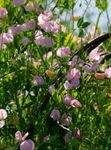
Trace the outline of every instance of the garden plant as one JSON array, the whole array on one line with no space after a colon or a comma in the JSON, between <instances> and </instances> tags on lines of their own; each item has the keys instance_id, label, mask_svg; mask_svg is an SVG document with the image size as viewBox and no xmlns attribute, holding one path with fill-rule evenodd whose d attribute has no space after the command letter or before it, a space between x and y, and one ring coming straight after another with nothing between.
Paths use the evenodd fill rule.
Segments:
<instances>
[{"instance_id":1,"label":"garden plant","mask_svg":"<svg viewBox=\"0 0 111 150\"><path fill-rule=\"evenodd\" d=\"M107 0L86 0L81 1L77 0L0 0L0 150L111 150L111 43L110 20L108 8L109 8L111 2ZM93 1L96 9L98 10L98 17L94 25L90 19L89 20L85 17L90 6L91 1ZM99 23L100 19L103 14L106 14L107 22L107 28L105 32L99 27ZM82 15L80 16L75 15L75 8L79 3L78 10L83 8L85 2L86 6Z\"/></svg>"}]
</instances>

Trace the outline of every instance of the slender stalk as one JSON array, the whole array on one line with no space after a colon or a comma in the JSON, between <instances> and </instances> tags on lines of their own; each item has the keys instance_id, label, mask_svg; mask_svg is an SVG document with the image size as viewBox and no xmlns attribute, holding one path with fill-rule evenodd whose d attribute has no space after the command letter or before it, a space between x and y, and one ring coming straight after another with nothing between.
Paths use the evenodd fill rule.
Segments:
<instances>
[{"instance_id":1,"label":"slender stalk","mask_svg":"<svg viewBox=\"0 0 111 150\"><path fill-rule=\"evenodd\" d=\"M93 39L94 37L95 39L96 33L100 19L102 12L100 12L97 18L95 29L94 35Z\"/></svg>"}]
</instances>

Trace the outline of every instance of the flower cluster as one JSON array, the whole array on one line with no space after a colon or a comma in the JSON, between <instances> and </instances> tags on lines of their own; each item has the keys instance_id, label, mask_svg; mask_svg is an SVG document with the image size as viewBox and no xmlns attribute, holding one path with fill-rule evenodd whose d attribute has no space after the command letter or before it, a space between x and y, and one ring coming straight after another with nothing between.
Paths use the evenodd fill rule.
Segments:
<instances>
[{"instance_id":1,"label":"flower cluster","mask_svg":"<svg viewBox=\"0 0 111 150\"><path fill-rule=\"evenodd\" d=\"M28 131L23 137L22 134L20 131L17 131L15 134L15 138L17 142L20 142L20 150L34 150L34 146L35 148L34 143L31 139L26 139L28 135Z\"/></svg>"}]
</instances>

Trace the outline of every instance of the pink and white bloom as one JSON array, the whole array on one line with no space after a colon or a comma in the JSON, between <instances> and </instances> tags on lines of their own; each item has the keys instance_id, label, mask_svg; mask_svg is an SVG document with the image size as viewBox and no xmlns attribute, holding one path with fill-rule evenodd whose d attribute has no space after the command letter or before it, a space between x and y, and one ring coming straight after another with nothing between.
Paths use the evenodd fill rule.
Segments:
<instances>
[{"instance_id":1,"label":"pink and white bloom","mask_svg":"<svg viewBox=\"0 0 111 150\"><path fill-rule=\"evenodd\" d=\"M33 80L34 81L32 81L34 85L43 85L44 83L44 79L40 76L36 75Z\"/></svg>"},{"instance_id":2,"label":"pink and white bloom","mask_svg":"<svg viewBox=\"0 0 111 150\"><path fill-rule=\"evenodd\" d=\"M24 4L25 0L13 0L13 2L12 0L13 4L19 6Z\"/></svg>"},{"instance_id":3,"label":"pink and white bloom","mask_svg":"<svg viewBox=\"0 0 111 150\"><path fill-rule=\"evenodd\" d=\"M7 111L4 109L0 109L0 120L3 120L7 118Z\"/></svg>"},{"instance_id":4,"label":"pink and white bloom","mask_svg":"<svg viewBox=\"0 0 111 150\"><path fill-rule=\"evenodd\" d=\"M98 52L98 48L96 48L90 52L88 57L90 61L99 61L101 58L100 54L102 53Z\"/></svg>"},{"instance_id":5,"label":"pink and white bloom","mask_svg":"<svg viewBox=\"0 0 111 150\"><path fill-rule=\"evenodd\" d=\"M72 85L69 81L65 81L64 86L64 87L66 90L70 90L74 87Z\"/></svg>"},{"instance_id":6,"label":"pink and white bloom","mask_svg":"<svg viewBox=\"0 0 111 150\"><path fill-rule=\"evenodd\" d=\"M28 38L27 37L23 37L22 42L23 45L25 46L30 42Z\"/></svg>"},{"instance_id":7,"label":"pink and white bloom","mask_svg":"<svg viewBox=\"0 0 111 150\"><path fill-rule=\"evenodd\" d=\"M35 34L35 43L38 45L40 45L44 47L52 47L54 44L53 39L52 39L49 37L44 37L41 31L36 31Z\"/></svg>"},{"instance_id":8,"label":"pink and white bloom","mask_svg":"<svg viewBox=\"0 0 111 150\"><path fill-rule=\"evenodd\" d=\"M64 113L61 118L61 123L63 126L67 126L71 125L72 121L72 118L65 113Z\"/></svg>"},{"instance_id":9,"label":"pink and white bloom","mask_svg":"<svg viewBox=\"0 0 111 150\"><path fill-rule=\"evenodd\" d=\"M105 75L107 78L111 78L111 67L107 68L105 71Z\"/></svg>"},{"instance_id":10,"label":"pink and white bloom","mask_svg":"<svg viewBox=\"0 0 111 150\"><path fill-rule=\"evenodd\" d=\"M50 115L51 118L55 121L60 119L60 111L57 109L53 109Z\"/></svg>"},{"instance_id":11,"label":"pink and white bloom","mask_svg":"<svg viewBox=\"0 0 111 150\"><path fill-rule=\"evenodd\" d=\"M80 71L78 69L74 68L72 69L67 73L66 77L68 80L79 79L81 75Z\"/></svg>"},{"instance_id":12,"label":"pink and white bloom","mask_svg":"<svg viewBox=\"0 0 111 150\"><path fill-rule=\"evenodd\" d=\"M71 53L71 51L69 47L61 47L63 48L59 48L56 53L57 56L60 57L66 57L70 55Z\"/></svg>"},{"instance_id":13,"label":"pink and white bloom","mask_svg":"<svg viewBox=\"0 0 111 150\"><path fill-rule=\"evenodd\" d=\"M23 31L27 31L35 29L36 25L36 22L33 20L26 22L25 23L21 25L21 30Z\"/></svg>"},{"instance_id":14,"label":"pink and white bloom","mask_svg":"<svg viewBox=\"0 0 111 150\"><path fill-rule=\"evenodd\" d=\"M8 12L6 8L0 8L0 18L3 18L7 16Z\"/></svg>"},{"instance_id":15,"label":"pink and white bloom","mask_svg":"<svg viewBox=\"0 0 111 150\"><path fill-rule=\"evenodd\" d=\"M74 136L76 139L80 139L81 137L80 129L79 128L75 128L74 132Z\"/></svg>"},{"instance_id":16,"label":"pink and white bloom","mask_svg":"<svg viewBox=\"0 0 111 150\"><path fill-rule=\"evenodd\" d=\"M0 120L0 128L1 128L5 125L5 121L4 120Z\"/></svg>"},{"instance_id":17,"label":"pink and white bloom","mask_svg":"<svg viewBox=\"0 0 111 150\"><path fill-rule=\"evenodd\" d=\"M80 107L81 107L81 103L72 96L69 94L65 94L63 97L63 103L68 106L73 107L77 107L75 108Z\"/></svg>"},{"instance_id":18,"label":"pink and white bloom","mask_svg":"<svg viewBox=\"0 0 111 150\"><path fill-rule=\"evenodd\" d=\"M4 121L7 117L7 111L4 109L0 109L0 128L1 128L5 125L5 121Z\"/></svg>"},{"instance_id":19,"label":"pink and white bloom","mask_svg":"<svg viewBox=\"0 0 111 150\"><path fill-rule=\"evenodd\" d=\"M34 146L35 148L34 143L32 140L28 139L29 140L24 140L24 141L20 143L20 150L34 150Z\"/></svg>"},{"instance_id":20,"label":"pink and white bloom","mask_svg":"<svg viewBox=\"0 0 111 150\"><path fill-rule=\"evenodd\" d=\"M15 138L17 142L21 142L22 140L22 135L20 131L17 131L15 134Z\"/></svg>"},{"instance_id":21,"label":"pink and white bloom","mask_svg":"<svg viewBox=\"0 0 111 150\"><path fill-rule=\"evenodd\" d=\"M21 27L21 25L16 25L18 26L12 26L8 28L8 32L11 32L14 36L16 34L20 34L22 30Z\"/></svg>"}]
</instances>

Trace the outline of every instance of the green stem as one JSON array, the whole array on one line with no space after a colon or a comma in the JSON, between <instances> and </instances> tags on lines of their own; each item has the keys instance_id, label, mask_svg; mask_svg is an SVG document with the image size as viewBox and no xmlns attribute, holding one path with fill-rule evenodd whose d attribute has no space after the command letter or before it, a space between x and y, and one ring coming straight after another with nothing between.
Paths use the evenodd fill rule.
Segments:
<instances>
[{"instance_id":1,"label":"green stem","mask_svg":"<svg viewBox=\"0 0 111 150\"><path fill-rule=\"evenodd\" d=\"M96 34L96 33L100 19L102 12L100 12L97 19L95 29L94 37L92 38L95 38Z\"/></svg>"}]
</instances>

